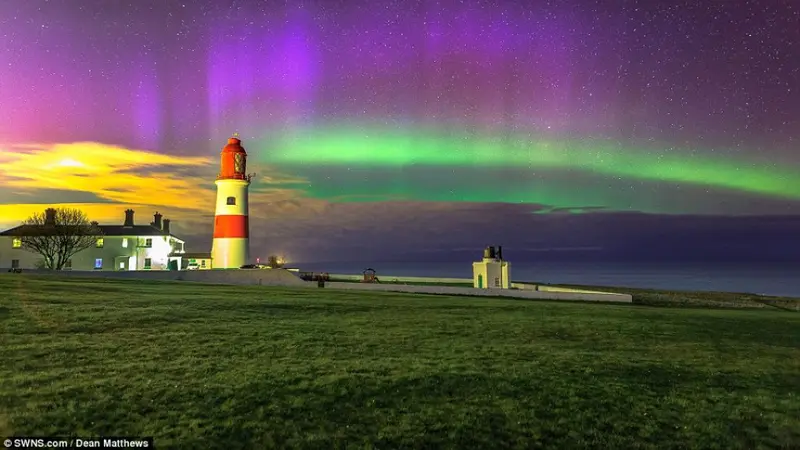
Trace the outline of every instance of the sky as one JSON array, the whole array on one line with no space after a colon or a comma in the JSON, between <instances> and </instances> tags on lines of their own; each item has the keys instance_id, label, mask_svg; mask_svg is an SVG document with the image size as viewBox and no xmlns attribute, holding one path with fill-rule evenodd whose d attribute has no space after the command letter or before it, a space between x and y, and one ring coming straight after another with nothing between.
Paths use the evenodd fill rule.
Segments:
<instances>
[{"instance_id":1,"label":"sky","mask_svg":"<svg viewBox=\"0 0 800 450\"><path fill-rule=\"evenodd\" d=\"M792 0L686 1L647 0L391 1L2 0L0 12L0 228L10 227L50 205L76 206L101 223L121 223L127 207L136 210L137 223L148 223L156 210L173 220L174 229L193 251L209 251L219 153L229 136L239 132L255 177L251 189L251 250L254 256L283 255L290 261L473 260L485 245L503 245L508 260L796 261L800 252L800 34L800 4Z\"/></svg>"}]
</instances>

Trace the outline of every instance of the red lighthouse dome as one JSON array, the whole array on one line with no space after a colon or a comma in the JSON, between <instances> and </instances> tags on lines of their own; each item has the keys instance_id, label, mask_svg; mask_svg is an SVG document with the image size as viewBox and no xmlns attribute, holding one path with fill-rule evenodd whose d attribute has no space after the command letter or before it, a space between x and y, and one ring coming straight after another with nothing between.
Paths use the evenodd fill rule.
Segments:
<instances>
[{"instance_id":1,"label":"red lighthouse dome","mask_svg":"<svg viewBox=\"0 0 800 450\"><path fill-rule=\"evenodd\" d=\"M246 163L247 155L245 149L241 144L241 140L236 137L231 137L223 148L221 154L221 169L217 179L237 179L244 180L248 178L246 174Z\"/></svg>"}]
</instances>

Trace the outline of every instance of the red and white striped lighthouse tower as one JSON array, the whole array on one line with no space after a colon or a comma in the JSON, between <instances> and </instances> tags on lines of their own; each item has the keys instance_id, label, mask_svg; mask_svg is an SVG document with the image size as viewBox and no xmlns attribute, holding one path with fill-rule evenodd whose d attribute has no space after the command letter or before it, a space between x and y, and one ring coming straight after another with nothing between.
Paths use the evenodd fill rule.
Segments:
<instances>
[{"instance_id":1,"label":"red and white striped lighthouse tower","mask_svg":"<svg viewBox=\"0 0 800 450\"><path fill-rule=\"evenodd\" d=\"M217 187L217 194L212 252L212 267L216 269L239 268L248 263L249 256L248 190L250 183L251 175L246 174L246 164L247 154L236 134L229 139L226 146L221 151L221 169L215 183Z\"/></svg>"}]
</instances>

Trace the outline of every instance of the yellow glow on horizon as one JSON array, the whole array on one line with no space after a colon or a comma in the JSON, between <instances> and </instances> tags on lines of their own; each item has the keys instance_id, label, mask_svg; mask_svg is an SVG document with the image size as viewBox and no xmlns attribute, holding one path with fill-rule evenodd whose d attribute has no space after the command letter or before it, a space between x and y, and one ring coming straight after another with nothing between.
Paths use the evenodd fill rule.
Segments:
<instances>
[{"instance_id":1,"label":"yellow glow on horizon","mask_svg":"<svg viewBox=\"0 0 800 450\"><path fill-rule=\"evenodd\" d=\"M197 168L199 172L214 172L209 158L174 156L90 142L80 143L24 146L22 151L6 153L5 161L0 167L0 178L4 179L4 186L34 190L44 188L91 193L106 201L121 203L140 203L146 200L153 205L198 210L207 210L209 204L213 204L214 190L207 176L191 176L177 173L176 169L188 167Z\"/></svg>"},{"instance_id":2,"label":"yellow glow on horizon","mask_svg":"<svg viewBox=\"0 0 800 450\"><path fill-rule=\"evenodd\" d=\"M216 190L213 183L218 171L218 160L211 158L174 156L92 142L61 144L22 144L0 147L0 231L16 226L35 213L41 213L50 206L80 209L92 220L104 224L123 224L124 211L129 208L135 210L135 224L149 224L153 219L153 213L158 210L180 229L190 228L208 230L213 224ZM250 217L275 217L279 215L305 216L315 214L325 209L327 203L320 200L303 198L302 191L277 187L250 186ZM44 189L61 191L59 199L48 202L47 197L32 200L31 196ZM268 186L287 178L276 172L265 170L269 174L264 177ZM69 192L74 192L82 199L88 194L97 195L98 201L71 202Z\"/></svg>"},{"instance_id":3,"label":"yellow glow on horizon","mask_svg":"<svg viewBox=\"0 0 800 450\"><path fill-rule=\"evenodd\" d=\"M66 158L59 161L58 165L62 167L86 167L84 166L86 165L79 161L75 160L71 158Z\"/></svg>"}]
</instances>

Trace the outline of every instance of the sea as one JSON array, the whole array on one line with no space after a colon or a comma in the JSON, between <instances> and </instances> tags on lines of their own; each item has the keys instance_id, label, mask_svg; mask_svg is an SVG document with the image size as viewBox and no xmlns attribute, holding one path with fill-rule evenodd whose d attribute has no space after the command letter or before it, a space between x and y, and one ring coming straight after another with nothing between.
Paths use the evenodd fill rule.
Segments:
<instances>
[{"instance_id":1,"label":"sea","mask_svg":"<svg viewBox=\"0 0 800 450\"><path fill-rule=\"evenodd\" d=\"M571 263L511 262L511 277L512 281L601 286L614 286L685 291L707 291L738 292L774 296L800 297L800 264L761 263L757 264L735 263L726 264L712 263L663 264L655 263ZM327 272L333 274L361 274L367 268L374 269L378 277L405 276L456 278L472 278L472 268L470 263L435 262L327 262L323 263L300 263L291 265L307 272Z\"/></svg>"}]
</instances>

